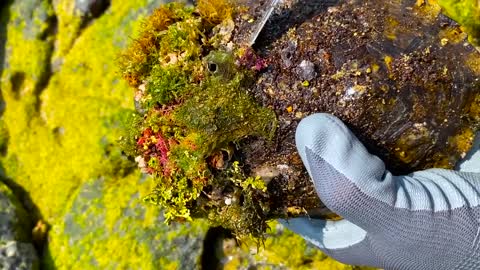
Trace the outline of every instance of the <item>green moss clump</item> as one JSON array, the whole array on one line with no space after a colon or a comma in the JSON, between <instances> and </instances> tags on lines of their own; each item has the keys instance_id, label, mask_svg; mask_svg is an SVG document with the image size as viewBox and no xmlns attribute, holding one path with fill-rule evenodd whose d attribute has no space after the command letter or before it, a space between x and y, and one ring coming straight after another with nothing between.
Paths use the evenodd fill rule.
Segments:
<instances>
[{"instance_id":1,"label":"green moss clump","mask_svg":"<svg viewBox=\"0 0 480 270\"><path fill-rule=\"evenodd\" d=\"M150 68L163 62L163 64L168 65L182 57L199 57L199 47L198 40L202 31L201 26L201 20L193 15L194 9L187 7L181 3L173 3L160 6L148 19L144 21L142 34L131 44L129 48L122 53L119 63L123 76L129 84L136 87L143 81L150 72ZM174 23L177 27L168 27ZM181 55L178 53L186 53Z\"/></svg>"},{"instance_id":2,"label":"green moss clump","mask_svg":"<svg viewBox=\"0 0 480 270\"><path fill-rule=\"evenodd\" d=\"M465 30L469 35L469 41L476 46L480 46L480 3L476 0L439 0L438 3L443 9L446 15L450 17L459 23Z\"/></svg>"},{"instance_id":3,"label":"green moss clump","mask_svg":"<svg viewBox=\"0 0 480 270\"><path fill-rule=\"evenodd\" d=\"M253 81L254 70L242 61L242 57L251 52L244 48L232 48L221 42L215 29L222 26L224 21L232 19L233 8L227 0L208 1L199 1L197 8L172 3L161 6L151 17L144 22L145 30L122 55L120 65L123 76L135 89L135 99L138 112L132 115L122 142L125 151L136 159L143 171L155 176L157 185L151 195L146 197L146 201L166 207L166 220L190 220L192 216L205 216L215 223L221 220L220 225L234 229L237 233L261 235L266 227L262 211L254 203L257 193L265 192L262 179L247 177L232 157L223 157L222 150L249 136L273 137L276 124L276 117L272 110L259 106L247 92L245 86ZM210 201L212 191L227 187L238 191L237 195L245 198L244 205L231 206L226 210ZM234 181L231 174L235 171L239 178ZM230 213L223 216L219 212Z\"/></svg>"}]
</instances>

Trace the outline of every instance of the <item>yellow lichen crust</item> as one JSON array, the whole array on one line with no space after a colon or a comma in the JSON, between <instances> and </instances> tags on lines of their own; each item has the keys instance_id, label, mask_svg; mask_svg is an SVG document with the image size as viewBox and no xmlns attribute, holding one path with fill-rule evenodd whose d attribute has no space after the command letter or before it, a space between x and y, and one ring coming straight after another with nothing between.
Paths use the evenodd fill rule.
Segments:
<instances>
[{"instance_id":1,"label":"yellow lichen crust","mask_svg":"<svg viewBox=\"0 0 480 270\"><path fill-rule=\"evenodd\" d=\"M207 227L206 223L200 221L184 225L177 224L171 227L162 224L163 217L160 209L152 205L142 205L142 196L146 195L152 187L150 181L146 181L137 173L124 178L106 178L92 179L83 183L77 191L73 193L63 218L52 228L50 248L50 255L55 258L55 269L72 269L77 267L87 269L95 262L95 267L101 269L197 269L203 244L202 240ZM174 243L189 243L178 245ZM52 264L47 268L53 268Z\"/></svg>"}]
</instances>

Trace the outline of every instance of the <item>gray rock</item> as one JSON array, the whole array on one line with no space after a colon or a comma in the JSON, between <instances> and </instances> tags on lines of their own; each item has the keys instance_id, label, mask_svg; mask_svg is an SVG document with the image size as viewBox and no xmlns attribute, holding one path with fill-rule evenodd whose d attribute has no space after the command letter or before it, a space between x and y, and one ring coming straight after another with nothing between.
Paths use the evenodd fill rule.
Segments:
<instances>
[{"instance_id":1,"label":"gray rock","mask_svg":"<svg viewBox=\"0 0 480 270\"><path fill-rule=\"evenodd\" d=\"M29 232L31 223L26 212L25 211L13 194L4 184L0 182L0 269L4 270L31 269L38 269L38 265L39 263L36 251L31 241L30 234Z\"/></svg>"},{"instance_id":2,"label":"gray rock","mask_svg":"<svg viewBox=\"0 0 480 270\"><path fill-rule=\"evenodd\" d=\"M38 269L38 259L36 253L36 251L31 243L24 243L16 241L10 241L0 246L0 269L5 270L23 270Z\"/></svg>"},{"instance_id":3,"label":"gray rock","mask_svg":"<svg viewBox=\"0 0 480 270\"><path fill-rule=\"evenodd\" d=\"M315 65L311 62L307 60L304 60L297 66L296 71L296 72L301 79L309 81L315 78L317 74L315 71Z\"/></svg>"}]
</instances>

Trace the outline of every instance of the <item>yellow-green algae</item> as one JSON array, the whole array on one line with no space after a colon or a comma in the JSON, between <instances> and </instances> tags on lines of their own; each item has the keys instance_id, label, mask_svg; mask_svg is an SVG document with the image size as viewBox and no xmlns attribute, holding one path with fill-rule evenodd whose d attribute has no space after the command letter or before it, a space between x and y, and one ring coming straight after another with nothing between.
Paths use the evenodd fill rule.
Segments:
<instances>
[{"instance_id":1,"label":"yellow-green algae","mask_svg":"<svg viewBox=\"0 0 480 270\"><path fill-rule=\"evenodd\" d=\"M444 13L459 23L465 30L469 35L469 41L476 46L480 46L480 2L477 0L438 0L439 5L443 8Z\"/></svg>"},{"instance_id":2,"label":"yellow-green algae","mask_svg":"<svg viewBox=\"0 0 480 270\"><path fill-rule=\"evenodd\" d=\"M82 24L82 14L77 10L75 8L76 1L66 0L58 0L54 2L54 7L58 22L58 30L56 50L54 54L53 59L57 59L66 55L66 54L71 48L80 31Z\"/></svg>"},{"instance_id":3,"label":"yellow-green algae","mask_svg":"<svg viewBox=\"0 0 480 270\"><path fill-rule=\"evenodd\" d=\"M145 5L147 1L137 1L127 5L114 3L111 15L100 20L85 33L74 51L68 55L65 67L58 73L53 76L48 87L42 94L42 104L38 116L33 116L24 108L31 97L26 94L35 81L27 77L20 90L25 93L19 98L10 90L8 76L15 70L26 72L34 66L31 61L25 61L42 54L42 47L31 53L22 46L24 40L16 40L17 31L9 28L7 44L13 44L6 50L12 52L10 58L19 62L9 61L9 68L5 69L2 78L2 92L7 105L3 117L9 132L8 154L5 160L6 174L14 179L28 190L48 222L52 222L60 215L69 195L81 182L96 174L104 158L102 140L112 143L116 140L115 123L109 123L108 119L130 106L128 98L120 93L128 91L126 86L116 80L113 63L116 56L115 52L123 43L124 36L128 36L133 26L132 19L140 13L136 7Z\"/></svg>"},{"instance_id":4,"label":"yellow-green algae","mask_svg":"<svg viewBox=\"0 0 480 270\"><path fill-rule=\"evenodd\" d=\"M57 268L62 269L164 269L167 265L173 269L197 269L203 243L203 235L206 230L206 224L200 222L183 225L177 224L172 227L164 226L161 211L152 205L146 206L142 204L142 198L152 188L149 181L139 174L133 174L124 178L109 177L94 179L86 182L72 195L72 199L67 206L64 219L52 228L50 248Z\"/></svg>"}]
</instances>

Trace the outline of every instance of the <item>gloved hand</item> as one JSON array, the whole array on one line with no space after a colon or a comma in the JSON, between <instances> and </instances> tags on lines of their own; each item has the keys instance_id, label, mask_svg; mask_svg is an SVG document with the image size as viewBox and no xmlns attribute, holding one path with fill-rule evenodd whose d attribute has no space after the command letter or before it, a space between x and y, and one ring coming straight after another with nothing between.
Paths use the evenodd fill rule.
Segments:
<instances>
[{"instance_id":1,"label":"gloved hand","mask_svg":"<svg viewBox=\"0 0 480 270\"><path fill-rule=\"evenodd\" d=\"M377 157L370 154L362 144L340 120L329 114L315 114L304 119L297 128L296 139L297 148L314 184L318 194L326 206L344 218L340 221L328 221L311 219L306 217L287 220L282 223L317 246L328 255L344 263L356 265L364 265L388 269L480 269L480 151L470 157L470 160L461 166L462 172L440 169L430 169L403 176L395 176L385 169L384 163Z\"/></svg>"}]
</instances>

